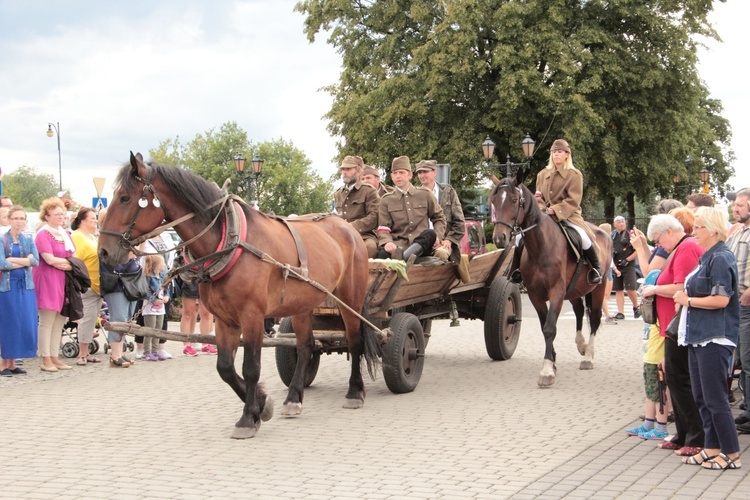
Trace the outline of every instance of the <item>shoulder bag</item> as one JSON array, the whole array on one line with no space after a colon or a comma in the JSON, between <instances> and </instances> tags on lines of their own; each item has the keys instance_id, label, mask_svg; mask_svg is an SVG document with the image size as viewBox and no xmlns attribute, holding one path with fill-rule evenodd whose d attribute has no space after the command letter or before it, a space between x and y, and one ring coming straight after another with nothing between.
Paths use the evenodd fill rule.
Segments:
<instances>
[{"instance_id":1,"label":"shoulder bag","mask_svg":"<svg viewBox=\"0 0 750 500\"><path fill-rule=\"evenodd\" d=\"M680 306L665 330L666 335L672 340L677 341L678 337L679 327L681 315L684 306Z\"/></svg>"},{"instance_id":2,"label":"shoulder bag","mask_svg":"<svg viewBox=\"0 0 750 500\"><path fill-rule=\"evenodd\" d=\"M122 284L123 291L127 299L132 302L145 299L149 296L149 288L146 278L143 274L143 270L140 266L139 269L132 273L119 273L119 277Z\"/></svg>"}]
</instances>

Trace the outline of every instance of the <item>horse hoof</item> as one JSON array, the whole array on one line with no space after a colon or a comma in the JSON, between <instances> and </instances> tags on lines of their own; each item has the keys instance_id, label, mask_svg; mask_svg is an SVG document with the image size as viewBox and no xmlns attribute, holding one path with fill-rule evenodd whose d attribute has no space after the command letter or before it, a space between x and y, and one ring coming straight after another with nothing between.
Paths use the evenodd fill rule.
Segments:
<instances>
[{"instance_id":1,"label":"horse hoof","mask_svg":"<svg viewBox=\"0 0 750 500\"><path fill-rule=\"evenodd\" d=\"M550 387L554 384L556 379L555 375L540 375L538 382L538 386L542 388Z\"/></svg>"},{"instance_id":2,"label":"horse hoof","mask_svg":"<svg viewBox=\"0 0 750 500\"><path fill-rule=\"evenodd\" d=\"M577 344L578 351L580 355L584 356L588 347L588 345L587 343L583 343L581 344Z\"/></svg>"},{"instance_id":3,"label":"horse hoof","mask_svg":"<svg viewBox=\"0 0 750 500\"><path fill-rule=\"evenodd\" d=\"M594 366L593 362L589 360L585 360L580 362L580 370L591 370L595 367Z\"/></svg>"},{"instance_id":4,"label":"horse hoof","mask_svg":"<svg viewBox=\"0 0 750 500\"><path fill-rule=\"evenodd\" d=\"M287 417L291 417L298 416L302 413L302 403L284 403L282 410L282 415Z\"/></svg>"},{"instance_id":5,"label":"horse hoof","mask_svg":"<svg viewBox=\"0 0 750 500\"><path fill-rule=\"evenodd\" d=\"M257 431L257 427L234 427L231 437L233 439L247 439L252 438L256 435Z\"/></svg>"},{"instance_id":6,"label":"horse hoof","mask_svg":"<svg viewBox=\"0 0 750 500\"><path fill-rule=\"evenodd\" d=\"M266 421L270 420L273 416L274 412L274 404L273 400L269 397L267 397L263 410L260 414L260 418L262 421Z\"/></svg>"},{"instance_id":7,"label":"horse hoof","mask_svg":"<svg viewBox=\"0 0 750 500\"><path fill-rule=\"evenodd\" d=\"M345 398L345 401L341 408L350 409L358 409L363 407L364 405L364 400L363 400L359 398L352 398L354 399Z\"/></svg>"}]
</instances>

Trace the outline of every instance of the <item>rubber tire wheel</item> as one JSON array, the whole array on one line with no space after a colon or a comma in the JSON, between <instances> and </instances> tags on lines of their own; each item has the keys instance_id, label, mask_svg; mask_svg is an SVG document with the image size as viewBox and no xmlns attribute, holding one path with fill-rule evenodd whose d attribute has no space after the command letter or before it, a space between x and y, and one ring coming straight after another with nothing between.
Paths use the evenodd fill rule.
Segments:
<instances>
[{"instance_id":1,"label":"rubber tire wheel","mask_svg":"<svg viewBox=\"0 0 750 500\"><path fill-rule=\"evenodd\" d=\"M486 308L484 326L485 345L488 354L491 359L500 361L510 359L516 350L520 334L520 322L516 322L516 318L520 318L522 308L520 292L516 284L512 283L503 277L498 276L491 285Z\"/></svg>"},{"instance_id":2,"label":"rubber tire wheel","mask_svg":"<svg viewBox=\"0 0 750 500\"><path fill-rule=\"evenodd\" d=\"M98 351L100 346L98 342L95 338L89 345L89 353L92 354L96 354Z\"/></svg>"},{"instance_id":3,"label":"rubber tire wheel","mask_svg":"<svg viewBox=\"0 0 750 500\"><path fill-rule=\"evenodd\" d=\"M275 355L277 370L282 381L287 387L290 385L296 368L297 360L297 348L276 346L275 351ZM310 386L316 377L320 363L320 353L314 353L309 364L304 386L306 388ZM279 324L279 333L293 333L291 318L285 316Z\"/></svg>"},{"instance_id":4,"label":"rubber tire wheel","mask_svg":"<svg viewBox=\"0 0 750 500\"><path fill-rule=\"evenodd\" d=\"M415 315L408 313L397 313L392 318L390 324L391 335L388 341L383 347L383 375L387 386L390 391L397 394L412 392L417 386L421 377L424 365L425 342L421 323Z\"/></svg>"},{"instance_id":5,"label":"rubber tire wheel","mask_svg":"<svg viewBox=\"0 0 750 500\"><path fill-rule=\"evenodd\" d=\"M67 358L76 358L79 353L79 345L75 342L66 342L62 347L62 354Z\"/></svg>"}]
</instances>

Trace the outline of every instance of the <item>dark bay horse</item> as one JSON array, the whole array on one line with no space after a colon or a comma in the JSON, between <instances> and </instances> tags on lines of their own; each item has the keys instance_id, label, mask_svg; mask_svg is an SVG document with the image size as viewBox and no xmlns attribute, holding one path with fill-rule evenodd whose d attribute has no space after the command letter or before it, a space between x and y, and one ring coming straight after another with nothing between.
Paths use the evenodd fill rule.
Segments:
<instances>
[{"instance_id":1,"label":"dark bay horse","mask_svg":"<svg viewBox=\"0 0 750 500\"><path fill-rule=\"evenodd\" d=\"M605 290L606 278L599 284L590 284L587 279L589 268L586 264L571 287L577 264L572 250L556 221L540 209L533 194L523 183L523 173L519 171L515 178L505 178L497 182L490 196L494 212L493 219L494 225L493 240L498 248L507 246L518 231L523 231L524 247L520 268L529 297L538 315L545 340L545 352L543 365L538 382L539 387L548 387L554 384L556 376L554 341L557 333L557 321L565 299L571 302L576 316L576 343L579 351L584 357L579 369L593 369L595 335L600 325ZM595 226L589 224L595 236L599 251L599 259L605 271L611 262L612 242L608 235ZM589 342L585 341L582 331L584 312L588 313L590 328ZM583 306L586 297L586 311Z\"/></svg>"},{"instance_id":2,"label":"dark bay horse","mask_svg":"<svg viewBox=\"0 0 750 500\"><path fill-rule=\"evenodd\" d=\"M362 311L367 287L368 263L366 248L357 231L340 217L303 218L285 223L239 203L211 183L183 169L155 164L144 165L142 157L131 153L130 163L122 166L115 183L115 191L99 237L99 256L108 265L126 262L129 248L141 241L164 221L171 224L185 243L195 265L208 256L204 266L211 280L200 284L200 299L214 315L216 320L217 370L222 378L244 402L243 412L233 431L232 438L253 438L263 421L272 417L273 403L258 385L265 317L291 317L298 354L296 367L282 413L286 415L301 414L305 376L313 354L312 311L327 296L313 282L334 293L341 301L358 313ZM341 307L352 364L344 408L359 408L364 404L365 392L360 363L364 356L371 375L377 362L378 347L374 331L355 314ZM223 253L232 259L220 272L211 272L211 266L219 261L219 252L234 237L237 246ZM242 377L235 371L234 360L241 338L244 348ZM304 278L303 261L309 262L306 279L297 279L284 268L299 269ZM227 231L227 227L240 227L236 232Z\"/></svg>"}]
</instances>

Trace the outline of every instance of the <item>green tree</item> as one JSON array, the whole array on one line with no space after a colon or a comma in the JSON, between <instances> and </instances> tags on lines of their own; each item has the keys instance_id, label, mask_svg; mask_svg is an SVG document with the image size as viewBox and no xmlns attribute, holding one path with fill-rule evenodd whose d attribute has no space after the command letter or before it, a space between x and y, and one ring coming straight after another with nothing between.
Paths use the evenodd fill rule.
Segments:
<instances>
[{"instance_id":1,"label":"green tree","mask_svg":"<svg viewBox=\"0 0 750 500\"><path fill-rule=\"evenodd\" d=\"M39 174L35 168L24 165L12 172L3 176L3 194L10 197L14 204L21 205L28 211L38 211L42 201L45 199L56 195L58 191L58 183L54 176L50 174Z\"/></svg>"},{"instance_id":2,"label":"green tree","mask_svg":"<svg viewBox=\"0 0 750 500\"><path fill-rule=\"evenodd\" d=\"M256 144L248 141L247 134L233 121L222 125L218 131L212 129L200 134L183 146L178 137L162 141L157 147L148 152L152 160L160 163L175 165L188 169L221 186L227 178L232 180L227 190L244 198L248 198L246 179L237 175L233 159L238 152L247 158L245 172L251 171L250 160L255 153L265 160L262 175L254 182L255 194L263 211L272 211L278 215L298 214L328 211L333 188L331 184L323 181L318 174L311 170L311 161L290 142L280 139Z\"/></svg>"},{"instance_id":3,"label":"green tree","mask_svg":"<svg viewBox=\"0 0 750 500\"><path fill-rule=\"evenodd\" d=\"M721 104L711 100L696 71L696 39L716 36L706 18L713 4L704 0L523 0L371 0L300 0L295 9L305 14L305 32L311 42L320 31L330 32L328 40L342 55L343 69L338 82L327 87L334 100L327 116L331 133L342 138L339 154L356 154L384 168L395 155L406 154L414 158L433 158L452 165L452 182L460 193L478 182L480 144L488 134L497 144L496 151L501 162L508 153L516 162L521 156L520 143L527 132L538 141L530 179L546 164L548 149L555 138L565 137L573 144L575 164L584 172L587 188L596 192L595 198L613 200L615 193L631 200L645 199L670 188L674 176L684 172L685 157L700 158L715 179L727 179L733 171L728 164L729 125L720 116Z\"/></svg>"}]
</instances>

